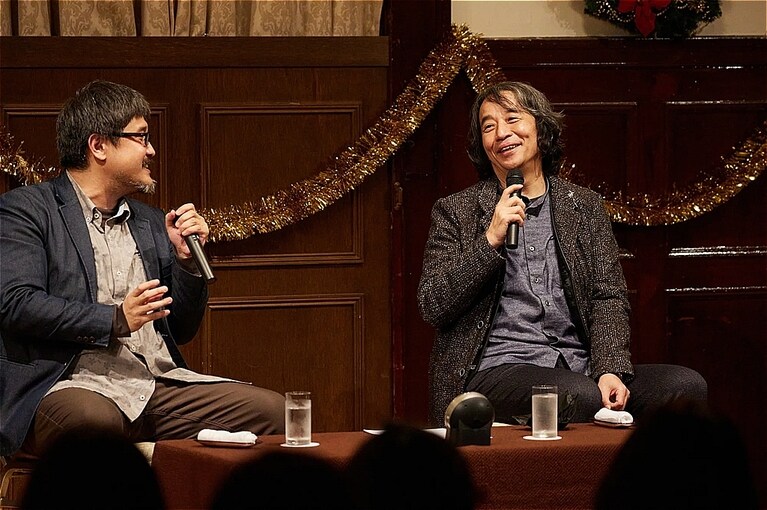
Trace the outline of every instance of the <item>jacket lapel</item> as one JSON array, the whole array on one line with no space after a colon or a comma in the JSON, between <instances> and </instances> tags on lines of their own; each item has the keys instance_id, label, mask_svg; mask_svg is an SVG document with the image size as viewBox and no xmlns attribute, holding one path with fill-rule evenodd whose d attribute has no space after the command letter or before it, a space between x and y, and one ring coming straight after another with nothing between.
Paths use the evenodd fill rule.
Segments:
<instances>
[{"instance_id":1,"label":"jacket lapel","mask_svg":"<svg viewBox=\"0 0 767 510\"><path fill-rule=\"evenodd\" d=\"M137 218L137 208L131 204L131 209L132 213L128 223L130 229L133 236L142 259L147 279L159 279L161 276L157 253L149 221L144 218Z\"/></svg>"},{"instance_id":2,"label":"jacket lapel","mask_svg":"<svg viewBox=\"0 0 767 510\"><path fill-rule=\"evenodd\" d=\"M480 214L479 220L481 229L485 230L489 227L498 199L498 181L493 177L480 182L478 185L477 199L479 204Z\"/></svg>"},{"instance_id":3,"label":"jacket lapel","mask_svg":"<svg viewBox=\"0 0 767 510\"><path fill-rule=\"evenodd\" d=\"M552 202L555 206L552 208L553 220L553 224L563 252L568 260L572 260L575 250L579 230L580 218L580 207L578 204L573 190L568 188L562 180L556 177L550 178L552 198Z\"/></svg>"},{"instance_id":4,"label":"jacket lapel","mask_svg":"<svg viewBox=\"0 0 767 510\"><path fill-rule=\"evenodd\" d=\"M64 172L53 181L56 198L59 203L59 211L64 225L77 251L81 263L85 270L88 289L92 302L97 302L97 280L94 255L92 249L83 249L83 247L90 247L91 243L88 229L81 206L69 177Z\"/></svg>"}]
</instances>

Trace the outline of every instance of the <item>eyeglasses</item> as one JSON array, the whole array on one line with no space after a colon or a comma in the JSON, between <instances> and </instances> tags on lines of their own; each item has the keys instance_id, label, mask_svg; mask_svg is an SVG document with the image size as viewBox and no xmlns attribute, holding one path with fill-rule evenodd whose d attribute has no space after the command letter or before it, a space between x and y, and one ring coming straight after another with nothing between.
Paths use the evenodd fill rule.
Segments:
<instances>
[{"instance_id":1,"label":"eyeglasses","mask_svg":"<svg viewBox=\"0 0 767 510\"><path fill-rule=\"evenodd\" d=\"M145 147L149 145L150 141L150 134L147 130L147 132L119 132L114 134L114 136L124 138L141 138L140 142Z\"/></svg>"}]
</instances>

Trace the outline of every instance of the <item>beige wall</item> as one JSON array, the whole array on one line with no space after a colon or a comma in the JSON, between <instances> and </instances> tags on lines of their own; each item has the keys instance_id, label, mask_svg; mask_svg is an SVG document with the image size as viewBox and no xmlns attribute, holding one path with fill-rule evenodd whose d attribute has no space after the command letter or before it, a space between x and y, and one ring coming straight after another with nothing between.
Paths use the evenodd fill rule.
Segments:
<instances>
[{"instance_id":1,"label":"beige wall","mask_svg":"<svg viewBox=\"0 0 767 510\"><path fill-rule=\"evenodd\" d=\"M451 4L452 22L458 24L466 24L470 31L481 34L487 38L568 37L619 36L634 36L606 21L584 14L585 1L581 0L453 0ZM719 0L723 16L699 30L698 36L767 36L767 0Z\"/></svg>"}]
</instances>

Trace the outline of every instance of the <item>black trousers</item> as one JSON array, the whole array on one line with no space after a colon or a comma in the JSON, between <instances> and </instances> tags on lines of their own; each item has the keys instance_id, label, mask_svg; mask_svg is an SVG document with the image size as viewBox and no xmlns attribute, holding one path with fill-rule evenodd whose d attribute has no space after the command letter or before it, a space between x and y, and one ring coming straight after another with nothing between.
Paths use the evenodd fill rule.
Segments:
<instances>
[{"instance_id":1,"label":"black trousers","mask_svg":"<svg viewBox=\"0 0 767 510\"><path fill-rule=\"evenodd\" d=\"M531 386L538 384L556 384L560 394L568 391L577 397L576 411L570 422L592 422L596 412L603 407L600 391L594 378L564 368L550 368L527 364L505 364L478 372L469 380L466 390L482 393L495 408L495 422L516 423L511 417L531 414L532 401ZM683 366L664 364L634 364L634 378L627 386L630 392L626 409L638 422L644 413L661 404L680 398L707 401L707 383L699 373Z\"/></svg>"}]
</instances>

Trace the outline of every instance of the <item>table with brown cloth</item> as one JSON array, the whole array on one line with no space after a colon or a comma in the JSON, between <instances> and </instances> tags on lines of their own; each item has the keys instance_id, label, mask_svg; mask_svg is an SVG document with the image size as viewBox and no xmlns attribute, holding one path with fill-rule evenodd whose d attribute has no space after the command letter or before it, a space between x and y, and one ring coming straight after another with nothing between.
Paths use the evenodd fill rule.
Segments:
<instances>
[{"instance_id":1,"label":"table with brown cloth","mask_svg":"<svg viewBox=\"0 0 767 510\"><path fill-rule=\"evenodd\" d=\"M571 424L559 433L563 439L555 441L533 441L522 439L531 429L521 426L493 427L491 446L463 446L459 448L469 464L481 497L477 508L483 510L532 509L591 509L596 489L615 455L631 433L631 428L612 428L591 424ZM247 448L206 446L195 440L170 440L156 442L152 464L157 474L169 509L208 509L218 487L234 469L266 452L281 448L284 436L260 436L256 444ZM312 448L296 448L291 451L322 457L344 467L360 446L373 435L360 431L315 433L311 436L320 446Z\"/></svg>"}]
</instances>

